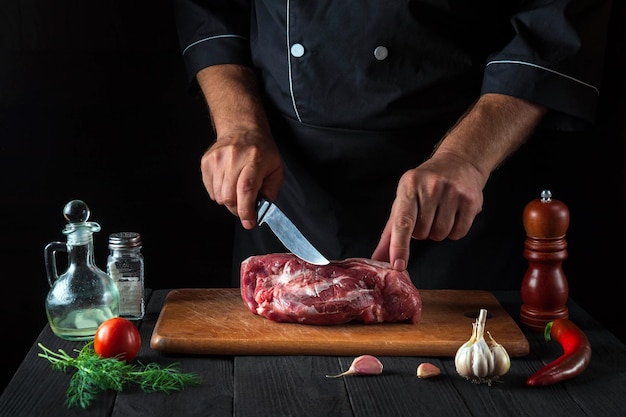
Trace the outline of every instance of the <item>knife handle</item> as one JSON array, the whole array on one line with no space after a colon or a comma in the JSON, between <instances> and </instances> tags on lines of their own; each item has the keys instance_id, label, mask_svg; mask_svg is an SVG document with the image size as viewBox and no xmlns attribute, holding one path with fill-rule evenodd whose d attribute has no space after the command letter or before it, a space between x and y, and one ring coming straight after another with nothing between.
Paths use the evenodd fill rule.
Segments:
<instances>
[{"instance_id":1,"label":"knife handle","mask_svg":"<svg viewBox=\"0 0 626 417\"><path fill-rule=\"evenodd\" d=\"M263 222L264 217L267 211L270 207L271 203L268 199L263 196L259 196L256 207L257 213L257 225L261 225Z\"/></svg>"}]
</instances>

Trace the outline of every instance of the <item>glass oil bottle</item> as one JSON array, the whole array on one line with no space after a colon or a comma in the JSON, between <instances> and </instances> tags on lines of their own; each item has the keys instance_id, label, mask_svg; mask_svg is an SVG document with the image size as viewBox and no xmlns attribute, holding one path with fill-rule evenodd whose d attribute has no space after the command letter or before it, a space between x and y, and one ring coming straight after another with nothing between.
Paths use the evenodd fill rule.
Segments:
<instances>
[{"instance_id":1,"label":"glass oil bottle","mask_svg":"<svg viewBox=\"0 0 626 417\"><path fill-rule=\"evenodd\" d=\"M98 326L103 322L119 315L119 293L117 287L109 275L97 267L94 261L94 252L93 233L101 230L99 223L87 221L90 215L88 206L81 200L72 200L65 205L63 213L68 223L62 232L67 236L67 242L50 242L43 250L48 281L51 287L46 299L45 308L49 323L53 332L62 339L76 341L93 339ZM64 274L58 275L56 252L66 252L68 256L68 265Z\"/></svg>"}]
</instances>

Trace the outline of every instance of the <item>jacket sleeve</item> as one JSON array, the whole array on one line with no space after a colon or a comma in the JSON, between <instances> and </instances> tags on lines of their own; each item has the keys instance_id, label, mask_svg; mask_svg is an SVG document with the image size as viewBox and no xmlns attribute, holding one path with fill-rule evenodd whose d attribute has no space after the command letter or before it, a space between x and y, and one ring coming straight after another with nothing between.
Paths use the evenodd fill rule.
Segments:
<instances>
[{"instance_id":1,"label":"jacket sleeve","mask_svg":"<svg viewBox=\"0 0 626 417\"><path fill-rule=\"evenodd\" d=\"M482 93L500 93L510 95L543 105L551 109L545 122L548 126L566 130L576 130L587 127L595 120L603 68L605 45L610 13L611 0L531 0L520 3L525 7L512 15L511 22L515 35L505 47L488 58L483 78Z\"/></svg>"},{"instance_id":2,"label":"jacket sleeve","mask_svg":"<svg viewBox=\"0 0 626 417\"><path fill-rule=\"evenodd\" d=\"M187 76L192 90L197 89L196 75L200 70L211 65L230 64L251 65L251 57L249 37L251 9L250 0L173 0L179 42L187 72Z\"/></svg>"}]
</instances>

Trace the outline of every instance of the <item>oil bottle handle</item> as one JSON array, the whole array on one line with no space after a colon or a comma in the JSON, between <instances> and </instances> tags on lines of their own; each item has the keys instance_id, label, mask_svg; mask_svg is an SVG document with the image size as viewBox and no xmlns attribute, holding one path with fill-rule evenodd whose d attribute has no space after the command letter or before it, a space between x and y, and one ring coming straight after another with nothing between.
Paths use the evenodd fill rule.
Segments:
<instances>
[{"instance_id":1,"label":"oil bottle handle","mask_svg":"<svg viewBox=\"0 0 626 417\"><path fill-rule=\"evenodd\" d=\"M67 244L63 242L50 242L44 249L44 257L46 270L47 274L47 278L50 286L52 287L53 284L59 277L57 270L56 256L55 255L57 251L68 252L67 248Z\"/></svg>"}]
</instances>

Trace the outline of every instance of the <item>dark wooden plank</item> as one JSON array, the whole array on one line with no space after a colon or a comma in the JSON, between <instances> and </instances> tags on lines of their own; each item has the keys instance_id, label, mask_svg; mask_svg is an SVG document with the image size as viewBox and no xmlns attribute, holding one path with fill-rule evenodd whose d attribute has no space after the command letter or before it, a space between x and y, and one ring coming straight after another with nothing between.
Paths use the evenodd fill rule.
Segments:
<instances>
[{"instance_id":1,"label":"dark wooden plank","mask_svg":"<svg viewBox=\"0 0 626 417\"><path fill-rule=\"evenodd\" d=\"M37 356L41 351L37 345L38 341L53 351L62 349L74 357L73 349L79 349L83 346L83 342L69 342L56 337L47 324L29 351L0 398L0 416L23 417L43 417L88 416L92 417L109 416L113 405L115 393L106 392L101 394L89 409L75 408L68 409L65 405L66 393L73 371L65 372L54 370L46 359Z\"/></svg>"},{"instance_id":2,"label":"dark wooden plank","mask_svg":"<svg viewBox=\"0 0 626 417\"><path fill-rule=\"evenodd\" d=\"M181 357L158 354L153 356L144 356L142 360L168 364L175 362L179 364L182 371L195 373L201 377L202 381L200 386L186 388L181 391L169 394L159 393L145 393L138 389L125 390L117 396L112 416L154 417L185 416L221 417L233 415L233 363L232 358L202 357L195 358L188 355Z\"/></svg>"},{"instance_id":3,"label":"dark wooden plank","mask_svg":"<svg viewBox=\"0 0 626 417\"><path fill-rule=\"evenodd\" d=\"M203 385L172 394L146 394L137 389L129 389L117 395L111 392L102 393L89 409L68 409L63 403L71 374L53 370L47 361L37 356L40 350L35 343L0 398L0 416L152 416L224 416L233 415L245 417L268 416L372 416L380 417L404 415L464 416L469 415L506 416L601 416L626 415L626 346L603 328L574 302L569 302L570 316L587 334L592 344L593 355L591 363L582 375L565 382L541 388L530 388L525 385L526 377L561 354L561 350L557 343L544 341L541 334L526 332L532 351L524 358L513 358L510 372L490 386L472 384L456 374L452 358L380 356L384 366L383 374L375 376L350 376L334 379L326 378L326 374L335 374L347 369L354 357L344 356L247 356L237 357L217 356L170 355L150 349L146 341L153 329L167 291L157 291L149 298L146 317L139 325L143 341L138 358L143 361L157 361L164 364L178 362L184 372L196 372L203 377ZM82 342L67 342L56 337L47 325L36 340L53 349L61 348L69 352L82 346ZM416 367L423 361L431 362L442 368L442 375L424 381L416 377ZM496 294L512 317L517 320L520 302L518 293Z\"/></svg>"},{"instance_id":4,"label":"dark wooden plank","mask_svg":"<svg viewBox=\"0 0 626 417\"><path fill-rule=\"evenodd\" d=\"M417 378L416 371L420 363L429 362L443 369L444 363L451 360L429 357L379 357L383 365L383 374L374 376L349 376L342 378L350 395L355 417L433 416L442 417L451 416L458 417L471 415L464 404L462 398L455 389L451 381L451 375L444 374L428 379ZM339 363L342 370L348 369L354 357L339 357Z\"/></svg>"},{"instance_id":5,"label":"dark wooden plank","mask_svg":"<svg viewBox=\"0 0 626 417\"><path fill-rule=\"evenodd\" d=\"M293 416L304 417L351 416L352 412L343 381L325 377L338 370L337 358L328 356L243 356L235 358L235 380L234 417L289 417Z\"/></svg>"},{"instance_id":6,"label":"dark wooden plank","mask_svg":"<svg viewBox=\"0 0 626 417\"><path fill-rule=\"evenodd\" d=\"M47 360L38 356L41 350L36 343L40 343L54 351L62 349L72 356L76 355L75 349L81 349L85 342L71 342L63 340L54 335L49 326L46 325L27 354L0 398L0 416L15 416L41 417L66 416L110 416L116 396L115 392L102 392L88 409L76 408L69 409L65 404L66 394L74 370L70 369L66 372L53 369ZM151 298L151 289L146 289L145 296L147 301Z\"/></svg>"},{"instance_id":7,"label":"dark wooden plank","mask_svg":"<svg viewBox=\"0 0 626 417\"><path fill-rule=\"evenodd\" d=\"M188 372L195 373L201 377L202 381L200 386L186 388L181 391L169 394L159 393L145 393L138 389L125 390L117 396L112 416L129 417L188 416L221 417L232 415L233 393L233 358L227 356L221 357L166 354L150 349L149 341L164 300L169 291L154 291L151 296L146 306L146 314L139 327L142 340L142 345L136 360L146 363L154 362L166 365L177 363L182 372Z\"/></svg>"},{"instance_id":8,"label":"dark wooden plank","mask_svg":"<svg viewBox=\"0 0 626 417\"><path fill-rule=\"evenodd\" d=\"M541 367L544 363L541 359L544 355L537 351L538 346L544 344L542 334L530 332L522 325L519 319L519 310L522 302L518 292L494 292L502 305L525 333L531 345L530 354L524 358L512 358L510 371L490 386L485 384L474 384L460 377L456 372L453 361L448 360L444 362L443 372L450 377L455 389L463 399L463 403L471 415L498 416L563 416L574 417L587 415L572 399L565 387L560 385L538 389L528 387L525 383L527 377L533 372ZM454 407L455 403L448 406Z\"/></svg>"},{"instance_id":9,"label":"dark wooden plank","mask_svg":"<svg viewBox=\"0 0 626 417\"><path fill-rule=\"evenodd\" d=\"M573 300L568 300L569 317L587 334L592 346L592 359L587 369L580 375L573 379L557 384L545 387L531 388L525 385L526 378L545 364L550 362L562 354L562 350L558 343L545 341L541 333L526 332L531 348L531 354L522 360L513 358L511 372L506 375L506 380L514 386L511 390L511 394L498 399L497 408L505 411L510 404L523 415L562 416L603 416L626 415L626 345L605 329ZM519 324L519 310L522 300L518 292L495 292L502 305ZM473 406L481 407L474 402ZM525 330L524 325L519 326Z\"/></svg>"},{"instance_id":10,"label":"dark wooden plank","mask_svg":"<svg viewBox=\"0 0 626 417\"><path fill-rule=\"evenodd\" d=\"M531 344L531 352L526 358L513 358L510 372L491 385L477 385L465 380L456 373L453 360L446 358L439 360L432 358L421 358L442 367L442 375L429 380L420 380L413 375L421 360L416 358L380 357L385 366L383 375L374 377L351 377L344 379L356 416L433 415L442 416L473 415L498 416L595 416L626 415L626 388L625 373L626 347L604 329L572 301L570 305L570 317L578 323L591 340L595 357L585 372L574 379L547 387L532 388L525 385L526 378L542 366L559 356L563 352L555 342L546 342L541 334L526 332ZM521 302L517 293L500 294L503 305L507 307L512 317L518 319ZM341 358L342 368L347 369L352 358Z\"/></svg>"},{"instance_id":11,"label":"dark wooden plank","mask_svg":"<svg viewBox=\"0 0 626 417\"><path fill-rule=\"evenodd\" d=\"M575 378L559 384L566 391L573 402L588 416L626 416L626 346L591 317L574 302L570 301L568 305L571 320L575 322L586 334L592 346L592 357L588 368L580 375ZM558 343L545 341L541 335L535 335L529 338L533 351L540 359L540 365L550 362L562 354L562 350ZM543 387L548 391L554 391L555 387Z\"/></svg>"},{"instance_id":12,"label":"dark wooden plank","mask_svg":"<svg viewBox=\"0 0 626 417\"><path fill-rule=\"evenodd\" d=\"M448 358L415 358L382 357L381 360L385 366L383 375L372 377L347 377L345 381L354 409L354 416L380 417L404 415L464 416L471 415L498 416L585 416L563 388L558 388L556 402L554 399L555 393L543 391L538 394L523 384L529 368L525 365L529 358L513 359L511 371L492 385L471 383L457 374L452 360ZM443 374L430 379L420 379L416 377L416 367L424 361L433 363L441 368ZM346 369L350 362L349 358L342 358L342 367Z\"/></svg>"},{"instance_id":13,"label":"dark wooden plank","mask_svg":"<svg viewBox=\"0 0 626 417\"><path fill-rule=\"evenodd\" d=\"M547 389L537 389L526 386L525 381L530 372L539 365L540 361L536 355L532 354L522 360L513 358L510 371L490 386L486 384L475 384L462 378L457 375L451 379L455 388L463 398L463 402L473 415L496 416L563 416L574 417L586 415L571 398L564 386L554 386ZM451 375L456 372L453 363L449 361L445 367L445 372Z\"/></svg>"},{"instance_id":14,"label":"dark wooden plank","mask_svg":"<svg viewBox=\"0 0 626 417\"><path fill-rule=\"evenodd\" d=\"M458 375L455 369L453 360L448 358L441 359L426 357L380 357L385 369L381 376L353 376L344 378L354 411L354 416L379 417L407 415L465 416L469 415L494 416L562 416L613 415L611 414L587 414L570 396L564 386L556 386L538 390L525 386L525 380L533 368L541 363L537 356L532 354L523 359L513 358L510 372L505 375L498 381L491 384L475 384ZM442 374L430 379L420 379L416 377L416 368L423 361L430 362L440 367ZM342 369L347 369L352 358L340 358Z\"/></svg>"}]
</instances>

